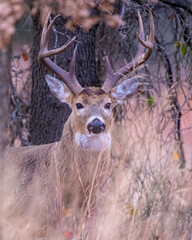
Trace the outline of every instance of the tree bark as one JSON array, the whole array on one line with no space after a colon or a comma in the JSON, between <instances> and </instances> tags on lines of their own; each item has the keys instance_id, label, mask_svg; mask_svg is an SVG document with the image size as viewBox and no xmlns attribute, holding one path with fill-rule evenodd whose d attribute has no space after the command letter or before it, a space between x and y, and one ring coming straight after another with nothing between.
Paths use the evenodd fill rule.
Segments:
<instances>
[{"instance_id":1,"label":"tree bark","mask_svg":"<svg viewBox=\"0 0 192 240\"><path fill-rule=\"evenodd\" d=\"M34 145L49 143L60 140L61 135L64 124L70 115L71 111L67 104L61 103L51 94L45 81L44 76L47 71L38 61L38 57L41 33L42 28L40 25L39 14L37 14L33 20L34 44L32 48L32 86L31 109L30 132L30 136L29 141ZM68 71L72 57L73 51L76 44L78 43L78 46L76 62L76 76L82 86L93 86L99 85L98 79L96 74L95 53L95 44L96 26L87 33L85 33L79 28L73 33L65 29L65 18L60 17L54 27L55 31L51 34L49 48L57 47L61 46L75 35L77 36L77 42L63 53L55 57L56 63L64 69ZM64 34L58 34L58 31Z\"/></svg>"},{"instance_id":2,"label":"tree bark","mask_svg":"<svg viewBox=\"0 0 192 240\"><path fill-rule=\"evenodd\" d=\"M10 68L11 50L10 45L8 45L0 51L0 100L1 98L0 110L0 155L2 158L5 147L7 144L7 132L8 122L9 102L9 84L11 75L10 74Z\"/></svg>"}]
</instances>

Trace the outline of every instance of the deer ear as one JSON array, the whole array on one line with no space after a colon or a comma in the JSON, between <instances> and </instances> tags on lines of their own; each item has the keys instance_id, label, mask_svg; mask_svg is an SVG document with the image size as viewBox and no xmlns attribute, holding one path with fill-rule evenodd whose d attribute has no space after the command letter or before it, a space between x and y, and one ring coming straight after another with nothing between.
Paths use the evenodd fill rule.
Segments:
<instances>
[{"instance_id":1,"label":"deer ear","mask_svg":"<svg viewBox=\"0 0 192 240\"><path fill-rule=\"evenodd\" d=\"M123 100L127 97L132 96L136 91L139 85L139 84L141 77L135 77L125 80L121 83L114 87L111 91L111 97L115 99L118 103L122 103L122 99Z\"/></svg>"},{"instance_id":2,"label":"deer ear","mask_svg":"<svg viewBox=\"0 0 192 240\"><path fill-rule=\"evenodd\" d=\"M46 76L45 74L45 78L47 83L49 87L51 92L62 102L66 102L66 103L70 104L70 97L72 93L69 89L63 82L56 78L51 76L52 75L47 74Z\"/></svg>"}]
</instances>

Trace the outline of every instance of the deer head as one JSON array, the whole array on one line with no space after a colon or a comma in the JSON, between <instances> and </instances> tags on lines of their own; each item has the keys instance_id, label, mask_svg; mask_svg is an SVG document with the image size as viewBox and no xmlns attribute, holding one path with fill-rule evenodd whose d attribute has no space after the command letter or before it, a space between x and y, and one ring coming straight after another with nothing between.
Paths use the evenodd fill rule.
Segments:
<instances>
[{"instance_id":1,"label":"deer head","mask_svg":"<svg viewBox=\"0 0 192 240\"><path fill-rule=\"evenodd\" d=\"M39 57L40 61L59 77L58 79L49 75L45 76L46 80L51 91L61 102L66 102L72 109L71 121L77 145L81 147L85 150L93 150L98 151L109 146L111 137L110 133L112 122L112 110L117 103L121 103L126 98L133 95L139 86L140 80L139 76L120 81L125 75L138 66L142 64L149 58L152 53L154 41L154 24L152 14L149 7L150 28L150 34L149 39L145 41L143 25L140 13L138 11L139 29L137 36L139 43L137 54L133 60L114 73L107 56L106 59L106 68L107 72L105 81L101 88L93 87L82 88L75 76L75 62L77 47L75 48L69 72L67 72L61 68L48 58L54 55L60 53L70 46L75 41L75 37L68 43L58 49L48 50L48 45L51 29L59 15L54 18L48 26L48 23L50 12L48 15L43 28L40 50Z\"/></svg>"}]
</instances>

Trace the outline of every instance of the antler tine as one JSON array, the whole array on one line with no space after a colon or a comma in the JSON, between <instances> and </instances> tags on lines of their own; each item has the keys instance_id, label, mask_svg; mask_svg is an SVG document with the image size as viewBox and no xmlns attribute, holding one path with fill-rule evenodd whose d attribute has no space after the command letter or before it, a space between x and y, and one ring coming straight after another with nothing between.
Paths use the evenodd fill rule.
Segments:
<instances>
[{"instance_id":1,"label":"antler tine","mask_svg":"<svg viewBox=\"0 0 192 240\"><path fill-rule=\"evenodd\" d=\"M43 27L41 40L40 45L40 49L45 49L46 48L47 50L48 46L48 45L50 34L52 27L54 24L56 20L60 15L61 14L56 15L49 25L48 27L48 25L49 17L50 19L51 10L50 10L47 16ZM44 48L43 47L44 45Z\"/></svg>"},{"instance_id":2,"label":"antler tine","mask_svg":"<svg viewBox=\"0 0 192 240\"><path fill-rule=\"evenodd\" d=\"M154 42L154 31L155 33L154 27L154 23L152 14L150 9L148 5L148 7L150 24L150 33L149 40L145 41L144 38L144 33L143 22L140 13L138 12L139 29L139 33L137 33L137 37L139 42L138 50L134 59L130 62L114 73L112 75L111 71L112 70L108 71L111 67L110 63L108 61L107 64L107 72L106 79L104 83L102 88L106 91L110 91L110 89L114 87L121 78L129 72L136 68L138 66L144 63L151 56L153 48ZM146 52L145 53L145 48L147 48ZM109 68L109 64L110 66L110 68Z\"/></svg>"},{"instance_id":3,"label":"antler tine","mask_svg":"<svg viewBox=\"0 0 192 240\"><path fill-rule=\"evenodd\" d=\"M113 75L113 70L110 63L108 56L106 56L106 60L107 70L108 75Z\"/></svg>"},{"instance_id":4,"label":"antler tine","mask_svg":"<svg viewBox=\"0 0 192 240\"><path fill-rule=\"evenodd\" d=\"M75 75L75 65L76 59L77 45L74 50L73 55L71 62L70 69L70 74L71 76Z\"/></svg>"},{"instance_id":5,"label":"antler tine","mask_svg":"<svg viewBox=\"0 0 192 240\"><path fill-rule=\"evenodd\" d=\"M153 44L154 44L155 34L155 28L153 18L153 16L149 6L148 7L149 14L150 24L150 34L149 41Z\"/></svg>"},{"instance_id":6,"label":"antler tine","mask_svg":"<svg viewBox=\"0 0 192 240\"><path fill-rule=\"evenodd\" d=\"M141 64L146 61L148 60L148 59L151 55L153 50L154 40L154 31L155 33L154 27L154 23L152 14L150 9L148 5L149 16L150 24L150 31L149 40L147 41L142 40L145 39L139 36L141 35L138 35L138 39L141 44L139 45L143 45L146 49L147 47L147 49L144 55L143 56L143 62L142 59L140 64Z\"/></svg>"},{"instance_id":7,"label":"antler tine","mask_svg":"<svg viewBox=\"0 0 192 240\"><path fill-rule=\"evenodd\" d=\"M50 11L47 16L46 20L44 24L40 46L39 59L43 64L57 75L69 88L75 95L79 94L83 89L76 78L75 73L75 59L77 46L75 49L73 57L71 64L70 69L73 69L73 75L71 71L69 72L66 71L61 68L48 58L52 56L60 53L67 49L75 40L77 38L75 37L61 47L56 49L48 50L48 44L51 30L56 20L60 15L55 16L54 18L48 26L48 22L51 12L52 11Z\"/></svg>"},{"instance_id":8,"label":"antler tine","mask_svg":"<svg viewBox=\"0 0 192 240\"><path fill-rule=\"evenodd\" d=\"M143 22L139 11L138 12L139 29L139 34L137 31L136 36L137 36L138 40L143 39L145 38L144 31ZM140 54L144 52L144 46L141 44L139 44L137 53L135 58L137 59L138 58Z\"/></svg>"}]
</instances>

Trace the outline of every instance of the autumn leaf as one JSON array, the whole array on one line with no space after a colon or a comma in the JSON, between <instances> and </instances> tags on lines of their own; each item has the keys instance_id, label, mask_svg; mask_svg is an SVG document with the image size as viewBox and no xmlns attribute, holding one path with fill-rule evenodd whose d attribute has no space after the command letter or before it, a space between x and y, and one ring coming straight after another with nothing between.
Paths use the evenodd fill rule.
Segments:
<instances>
[{"instance_id":1,"label":"autumn leaf","mask_svg":"<svg viewBox=\"0 0 192 240\"><path fill-rule=\"evenodd\" d=\"M83 22L82 20L81 26L82 25L84 31L87 32L88 32L90 28L91 28L96 24L98 23L99 19L98 17L90 17L86 18Z\"/></svg>"},{"instance_id":2,"label":"autumn leaf","mask_svg":"<svg viewBox=\"0 0 192 240\"><path fill-rule=\"evenodd\" d=\"M22 57L24 61L27 61L29 59L27 54L26 53L22 53Z\"/></svg>"},{"instance_id":3,"label":"autumn leaf","mask_svg":"<svg viewBox=\"0 0 192 240\"><path fill-rule=\"evenodd\" d=\"M65 231L64 233L64 237L67 239L71 239L72 237L72 232L68 231Z\"/></svg>"},{"instance_id":4,"label":"autumn leaf","mask_svg":"<svg viewBox=\"0 0 192 240\"><path fill-rule=\"evenodd\" d=\"M62 209L64 210L62 211L64 216L66 217L70 217L71 215L71 209L69 208L70 209L64 208L66 209Z\"/></svg>"},{"instance_id":5,"label":"autumn leaf","mask_svg":"<svg viewBox=\"0 0 192 240\"><path fill-rule=\"evenodd\" d=\"M105 18L106 24L111 27L116 28L120 26L125 24L125 22L123 21L121 16L117 14L113 15L106 15Z\"/></svg>"},{"instance_id":6,"label":"autumn leaf","mask_svg":"<svg viewBox=\"0 0 192 240\"><path fill-rule=\"evenodd\" d=\"M126 214L131 216L135 215L133 216L138 216L138 209L135 209L135 208L131 206L127 206L126 209Z\"/></svg>"},{"instance_id":7,"label":"autumn leaf","mask_svg":"<svg viewBox=\"0 0 192 240\"><path fill-rule=\"evenodd\" d=\"M175 43L175 47L180 47L181 43L180 41L176 42Z\"/></svg>"},{"instance_id":8,"label":"autumn leaf","mask_svg":"<svg viewBox=\"0 0 192 240\"><path fill-rule=\"evenodd\" d=\"M169 17L169 19L173 20L175 18L175 14L173 12Z\"/></svg>"},{"instance_id":9,"label":"autumn leaf","mask_svg":"<svg viewBox=\"0 0 192 240\"><path fill-rule=\"evenodd\" d=\"M100 2L98 7L101 12L112 13L114 12L114 7L111 3L104 1L105 2Z\"/></svg>"},{"instance_id":10,"label":"autumn leaf","mask_svg":"<svg viewBox=\"0 0 192 240\"><path fill-rule=\"evenodd\" d=\"M173 159L177 161L179 158L179 154L178 153L174 153L173 155Z\"/></svg>"},{"instance_id":11,"label":"autumn leaf","mask_svg":"<svg viewBox=\"0 0 192 240\"><path fill-rule=\"evenodd\" d=\"M71 19L67 20L67 21L65 25L66 29L67 29L73 32L75 31L75 27Z\"/></svg>"},{"instance_id":12,"label":"autumn leaf","mask_svg":"<svg viewBox=\"0 0 192 240\"><path fill-rule=\"evenodd\" d=\"M24 61L27 61L29 58L30 49L28 45L24 45L23 48L23 50L22 57Z\"/></svg>"}]
</instances>

